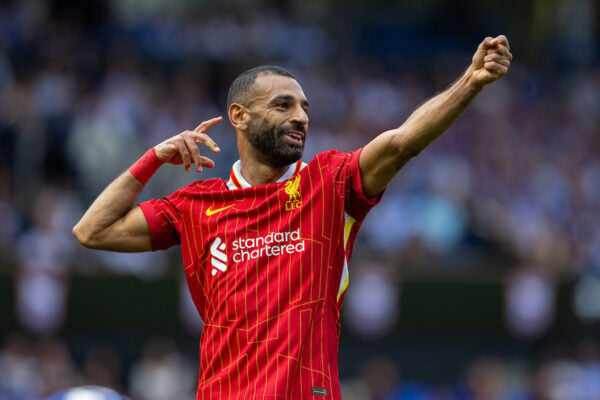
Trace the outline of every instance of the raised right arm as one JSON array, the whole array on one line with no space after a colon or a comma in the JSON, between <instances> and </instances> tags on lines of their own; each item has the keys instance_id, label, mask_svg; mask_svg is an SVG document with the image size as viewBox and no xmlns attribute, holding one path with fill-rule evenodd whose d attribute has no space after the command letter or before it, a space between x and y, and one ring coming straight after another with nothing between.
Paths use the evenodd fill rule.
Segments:
<instances>
[{"instance_id":1,"label":"raised right arm","mask_svg":"<svg viewBox=\"0 0 600 400\"><path fill-rule=\"evenodd\" d=\"M202 122L194 131L185 131L166 140L147 153L127 171L122 174L104 189L73 229L73 235L83 245L90 248L124 252L137 252L152 250L151 235L148 225L140 207L134 205L144 185L153 173L164 163L183 164L187 172L191 169L191 164L195 165L196 171L201 172L203 166L210 168L214 166L214 162L210 159L201 155L197 144L202 143L215 152L219 152L218 145L204 132L210 127L222 121L221 116Z\"/></svg>"}]
</instances>

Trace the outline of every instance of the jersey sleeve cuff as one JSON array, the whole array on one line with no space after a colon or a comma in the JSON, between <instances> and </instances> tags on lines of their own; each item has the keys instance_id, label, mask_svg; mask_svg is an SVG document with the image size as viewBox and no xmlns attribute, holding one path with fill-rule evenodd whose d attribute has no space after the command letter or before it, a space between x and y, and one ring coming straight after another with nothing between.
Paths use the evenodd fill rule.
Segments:
<instances>
[{"instance_id":1,"label":"jersey sleeve cuff","mask_svg":"<svg viewBox=\"0 0 600 400\"><path fill-rule=\"evenodd\" d=\"M360 154L364 147L359 149L352 154L353 159L351 161L356 167L356 173L352 174L352 184L356 191L358 197L368 205L372 207L379 203L384 194L386 189L379 193L368 198L364 192L360 170L359 160Z\"/></svg>"},{"instance_id":2,"label":"jersey sleeve cuff","mask_svg":"<svg viewBox=\"0 0 600 400\"><path fill-rule=\"evenodd\" d=\"M153 204L153 200L149 200L138 204L146 219L151 235L152 251L163 250L169 248L172 244L163 233L165 232L168 224L164 219L160 218L159 214Z\"/></svg>"}]
</instances>

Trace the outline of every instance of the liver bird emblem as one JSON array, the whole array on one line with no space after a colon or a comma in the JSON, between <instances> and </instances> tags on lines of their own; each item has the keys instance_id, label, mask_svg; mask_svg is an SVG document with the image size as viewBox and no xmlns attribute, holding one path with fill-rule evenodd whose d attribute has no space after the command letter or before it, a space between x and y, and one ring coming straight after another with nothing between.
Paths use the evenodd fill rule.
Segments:
<instances>
[{"instance_id":1,"label":"liver bird emblem","mask_svg":"<svg viewBox=\"0 0 600 400\"><path fill-rule=\"evenodd\" d=\"M299 201L300 199L300 193L299 189L300 183L300 175L297 175L295 179L293 180L294 181L290 180L285 184L285 191L289 196L289 201Z\"/></svg>"}]
</instances>

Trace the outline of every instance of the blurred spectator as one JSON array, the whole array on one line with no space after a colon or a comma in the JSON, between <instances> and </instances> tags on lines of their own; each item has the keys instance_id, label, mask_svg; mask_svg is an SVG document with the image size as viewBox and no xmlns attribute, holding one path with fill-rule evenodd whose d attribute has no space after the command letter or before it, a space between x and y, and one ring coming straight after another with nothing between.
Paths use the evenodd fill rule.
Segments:
<instances>
[{"instance_id":1,"label":"blurred spectator","mask_svg":"<svg viewBox=\"0 0 600 400\"><path fill-rule=\"evenodd\" d=\"M356 377L351 380L342 382L342 397L346 400L382 400L391 399L390 395L398 383L399 379L399 372L393 362L385 358L374 358L365 362L359 370Z\"/></svg>"},{"instance_id":2,"label":"blurred spectator","mask_svg":"<svg viewBox=\"0 0 600 400\"><path fill-rule=\"evenodd\" d=\"M44 339L38 342L31 341L18 333L12 333L5 338L4 345L0 349L0 391L5 390L16 397L7 397L11 399L32 400L75 385L78 379L77 371L72 361L71 356L65 344L61 339L55 338Z\"/></svg>"},{"instance_id":3,"label":"blurred spectator","mask_svg":"<svg viewBox=\"0 0 600 400\"><path fill-rule=\"evenodd\" d=\"M105 344L94 344L86 351L81 368L81 385L92 385L104 387L112 389L118 392L123 392L123 388L121 382L121 377L123 373L121 360L119 355L112 346Z\"/></svg>"},{"instance_id":4,"label":"blurred spectator","mask_svg":"<svg viewBox=\"0 0 600 400\"><path fill-rule=\"evenodd\" d=\"M469 399L476 400L493 400L510 399L507 382L505 375L505 368L502 362L492 357L487 357L483 356L472 362L469 366L466 372L466 377L465 381Z\"/></svg>"},{"instance_id":5,"label":"blurred spectator","mask_svg":"<svg viewBox=\"0 0 600 400\"><path fill-rule=\"evenodd\" d=\"M351 286L352 290L348 291L344 301L343 316L344 324L357 335L365 338L374 339L386 336L394 328L399 316L399 286L395 279L395 272L388 264L379 264L375 262L364 262L355 266L359 267L352 271Z\"/></svg>"},{"instance_id":6,"label":"blurred spectator","mask_svg":"<svg viewBox=\"0 0 600 400\"><path fill-rule=\"evenodd\" d=\"M159 337L149 339L142 350L141 357L131 369L130 376L130 393L135 399L144 400L157 400L186 399L195 397L197 375L196 370L185 356L178 351L176 344L167 338Z\"/></svg>"},{"instance_id":7,"label":"blurred spectator","mask_svg":"<svg viewBox=\"0 0 600 400\"><path fill-rule=\"evenodd\" d=\"M6 338L0 351L0 388L15 396L7 398L12 399L20 398L25 399L35 399L42 393L44 384L39 365L36 358L35 349L31 342L27 340L24 336L18 333L11 333Z\"/></svg>"},{"instance_id":8,"label":"blurred spectator","mask_svg":"<svg viewBox=\"0 0 600 400\"><path fill-rule=\"evenodd\" d=\"M530 266L527 266L513 272L506 284L505 293L505 322L509 331L517 337L527 339L539 338L546 333L554 319L556 295L554 285L546 275Z\"/></svg>"},{"instance_id":9,"label":"blurred spectator","mask_svg":"<svg viewBox=\"0 0 600 400\"><path fill-rule=\"evenodd\" d=\"M67 191L49 186L41 190L34 203L32 225L19 239L18 246L19 263L20 269L17 281L17 305L19 318L25 327L33 333L40 334L54 333L59 329L64 317L68 283L64 279L70 265L75 245L69 234L70 228L77 218L77 213L80 209L72 195Z\"/></svg>"},{"instance_id":10,"label":"blurred spectator","mask_svg":"<svg viewBox=\"0 0 600 400\"><path fill-rule=\"evenodd\" d=\"M64 341L58 338L48 338L40 341L37 345L37 356L39 365L43 379L43 391L40 393L45 396L76 385L79 379L78 372L74 365L69 351Z\"/></svg>"}]
</instances>

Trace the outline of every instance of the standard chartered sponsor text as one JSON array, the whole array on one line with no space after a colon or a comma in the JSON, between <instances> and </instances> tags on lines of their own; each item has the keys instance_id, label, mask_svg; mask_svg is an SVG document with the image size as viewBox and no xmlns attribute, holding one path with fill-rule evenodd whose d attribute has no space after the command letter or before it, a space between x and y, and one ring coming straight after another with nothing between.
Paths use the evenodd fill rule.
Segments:
<instances>
[{"instance_id":1,"label":"standard chartered sponsor text","mask_svg":"<svg viewBox=\"0 0 600 400\"><path fill-rule=\"evenodd\" d=\"M242 262L256 259L263 256L278 256L288 254L300 253L305 251L305 241L300 238L300 229L284 232L273 232L266 235L253 238L239 238L233 241L232 248L234 252L233 257L233 262Z\"/></svg>"}]
</instances>

